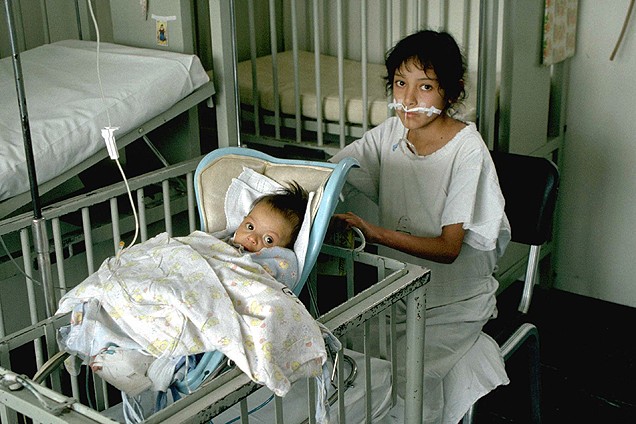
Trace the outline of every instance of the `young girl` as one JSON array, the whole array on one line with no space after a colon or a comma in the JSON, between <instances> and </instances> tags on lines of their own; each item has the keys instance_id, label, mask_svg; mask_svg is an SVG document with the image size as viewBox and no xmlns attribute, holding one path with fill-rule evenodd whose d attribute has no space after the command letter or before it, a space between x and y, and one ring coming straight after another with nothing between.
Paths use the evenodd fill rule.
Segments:
<instances>
[{"instance_id":1,"label":"young girl","mask_svg":"<svg viewBox=\"0 0 636 424\"><path fill-rule=\"evenodd\" d=\"M387 71L386 84L394 99L391 105L397 113L331 158L335 162L346 156L353 156L361 163L361 169L352 171L348 181L356 189L378 204L379 225L368 222L352 212L334 215L339 219L360 229L368 242L378 244L380 254L427 267L431 270L431 281L428 286L424 369L424 422L458 422L474 401L498 385L508 382L498 347L480 329L495 312L495 295L498 284L492 275L495 265L510 237L510 228L504 212L504 201L489 151L473 123L459 121L451 116L452 107L464 97L464 61L458 46L450 34L426 30L415 33L401 40L387 54L385 63ZM468 376L476 362L481 369L488 369L484 376Z\"/></svg>"}]
</instances>

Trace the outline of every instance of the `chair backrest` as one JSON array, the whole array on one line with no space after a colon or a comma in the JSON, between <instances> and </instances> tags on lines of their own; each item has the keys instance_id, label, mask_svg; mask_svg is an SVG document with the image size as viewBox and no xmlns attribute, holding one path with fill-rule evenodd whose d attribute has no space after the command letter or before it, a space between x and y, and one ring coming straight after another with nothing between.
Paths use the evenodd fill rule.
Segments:
<instances>
[{"instance_id":1,"label":"chair backrest","mask_svg":"<svg viewBox=\"0 0 636 424\"><path fill-rule=\"evenodd\" d=\"M530 250L526 272L523 296L518 310L526 314L529 307L533 286L536 282L538 271L541 245L551 240L553 219L559 183L559 173L555 164L546 158L499 152L491 152L492 158L496 168L502 192L506 201L505 210L511 226L511 233L512 241L524 244L530 245Z\"/></svg>"},{"instance_id":2,"label":"chair backrest","mask_svg":"<svg viewBox=\"0 0 636 424\"><path fill-rule=\"evenodd\" d=\"M317 259L331 218L339 200L339 196L344 185L349 171L359 163L352 158L346 158L336 164L324 162L277 158L253 149L237 147L218 148L203 157L195 172L194 185L202 231L213 232L225 229L226 219L224 206L226 193L233 179L239 176L246 166L284 185L291 181L295 181L308 191L316 193L310 206L312 223L302 273L296 286L291 288L296 295L300 293Z\"/></svg>"}]
</instances>

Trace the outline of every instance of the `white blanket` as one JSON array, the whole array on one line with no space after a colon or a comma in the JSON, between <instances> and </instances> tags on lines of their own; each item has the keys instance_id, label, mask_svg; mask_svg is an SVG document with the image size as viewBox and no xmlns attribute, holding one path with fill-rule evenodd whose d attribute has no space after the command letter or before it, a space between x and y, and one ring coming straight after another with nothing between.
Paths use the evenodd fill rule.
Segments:
<instances>
[{"instance_id":1,"label":"white blanket","mask_svg":"<svg viewBox=\"0 0 636 424\"><path fill-rule=\"evenodd\" d=\"M327 356L321 329L302 304L287 287L274 279L247 254L241 254L233 247L213 236L202 232L195 232L186 237L172 238L164 233L129 249L118 258L108 258L96 272L62 298L58 313L70 312L77 304L97 300L116 326L144 350L156 357L164 356L177 357L213 350L221 351L255 382L265 385L279 396L285 395L293 381L303 377L320 375ZM105 341L96 334L83 334L84 338L94 344L103 345ZM88 356L102 345L87 349Z\"/></svg>"},{"instance_id":2,"label":"white blanket","mask_svg":"<svg viewBox=\"0 0 636 424\"><path fill-rule=\"evenodd\" d=\"M96 44L89 41L65 40L35 48L20 54L36 171L39 183L45 183L105 148L100 129L110 125L120 128L114 135L119 137L136 128L167 109L210 80L197 56L187 54L101 43L99 59L101 82L105 100L102 99L97 77L97 63ZM21 122L15 85L12 60L4 57L0 62L0 165L0 200L29 191L29 187Z\"/></svg>"}]
</instances>

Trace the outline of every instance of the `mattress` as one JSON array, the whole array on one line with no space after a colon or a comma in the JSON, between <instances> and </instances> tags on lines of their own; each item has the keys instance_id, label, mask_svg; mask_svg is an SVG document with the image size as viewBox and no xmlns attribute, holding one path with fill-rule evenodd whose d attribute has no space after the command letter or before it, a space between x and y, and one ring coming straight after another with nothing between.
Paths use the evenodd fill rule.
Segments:
<instances>
[{"instance_id":1,"label":"mattress","mask_svg":"<svg viewBox=\"0 0 636 424\"><path fill-rule=\"evenodd\" d=\"M198 58L194 55L100 43L99 65L104 101L101 95L97 75L96 42L74 40L67 40L40 46L20 54L34 158L38 183L46 182L78 164L105 147L100 130L108 125L119 127L114 136L125 134L162 112L207 82L209 78ZM22 129L11 57L0 60L0 137L0 200L29 191L29 186Z\"/></svg>"},{"instance_id":2,"label":"mattress","mask_svg":"<svg viewBox=\"0 0 636 424\"><path fill-rule=\"evenodd\" d=\"M320 66L322 105L323 120L338 122L340 117L338 58L333 56L320 55ZM344 72L345 122L352 124L361 125L363 121L362 82L362 62L345 59L343 63ZM370 126L376 126L385 120L389 115L385 82L386 70L384 64L369 64L367 66L367 83L368 119ZM306 118L317 119L315 56L313 52L299 51L298 56L301 115ZM284 114L295 115L294 64L293 51L284 51L276 54L278 74L278 92L280 100L280 111ZM275 100L273 86L273 77L272 56L263 56L256 59L256 73L260 107L272 113L275 109ZM252 60L239 62L238 67L239 96L242 103L253 106ZM458 112L457 118L474 122L476 93L469 93L466 100ZM468 91L474 85L472 75L467 84Z\"/></svg>"}]
</instances>

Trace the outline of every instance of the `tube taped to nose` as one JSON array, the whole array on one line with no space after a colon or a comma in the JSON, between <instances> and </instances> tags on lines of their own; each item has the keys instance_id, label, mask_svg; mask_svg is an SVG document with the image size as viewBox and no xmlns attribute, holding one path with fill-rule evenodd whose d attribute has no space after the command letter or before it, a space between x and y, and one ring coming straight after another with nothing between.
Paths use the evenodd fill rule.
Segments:
<instances>
[{"instance_id":1,"label":"tube taped to nose","mask_svg":"<svg viewBox=\"0 0 636 424\"><path fill-rule=\"evenodd\" d=\"M391 109L401 110L408 113L426 113L429 118L433 114L440 115L443 111L433 106L428 107L424 106L418 106L413 108L409 108L402 103L394 100L394 102L388 104L388 107Z\"/></svg>"}]
</instances>

